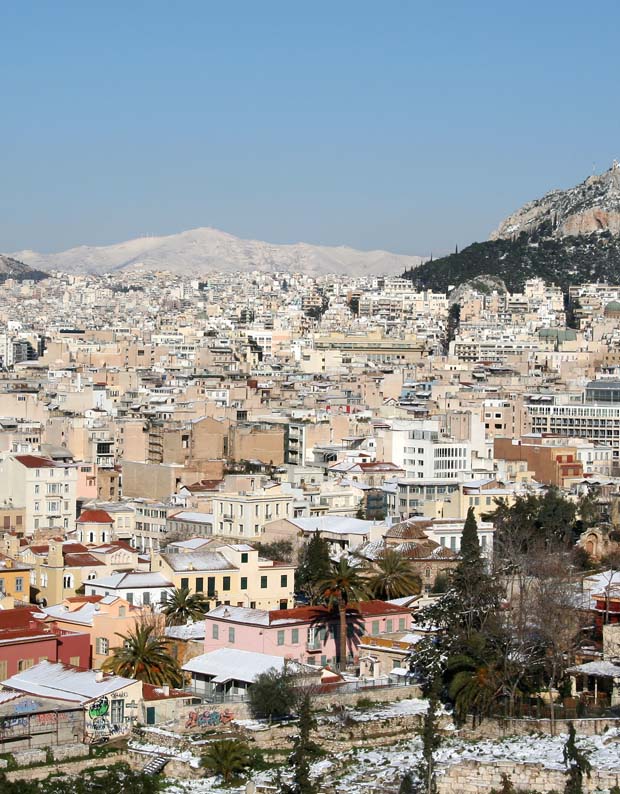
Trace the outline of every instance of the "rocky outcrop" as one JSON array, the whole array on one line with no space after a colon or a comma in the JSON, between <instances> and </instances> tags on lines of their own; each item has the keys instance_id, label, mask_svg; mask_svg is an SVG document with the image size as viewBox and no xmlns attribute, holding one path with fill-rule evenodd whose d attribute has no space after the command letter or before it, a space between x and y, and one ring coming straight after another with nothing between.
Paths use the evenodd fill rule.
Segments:
<instances>
[{"instance_id":1,"label":"rocky outcrop","mask_svg":"<svg viewBox=\"0 0 620 794\"><path fill-rule=\"evenodd\" d=\"M557 238L590 234L599 231L608 231L615 235L620 233L620 164L615 161L609 170L599 175L593 175L577 186L566 190L553 190L541 198L527 203L513 214L506 218L490 236L491 240L515 238L520 234L551 236Z\"/></svg>"}]
</instances>

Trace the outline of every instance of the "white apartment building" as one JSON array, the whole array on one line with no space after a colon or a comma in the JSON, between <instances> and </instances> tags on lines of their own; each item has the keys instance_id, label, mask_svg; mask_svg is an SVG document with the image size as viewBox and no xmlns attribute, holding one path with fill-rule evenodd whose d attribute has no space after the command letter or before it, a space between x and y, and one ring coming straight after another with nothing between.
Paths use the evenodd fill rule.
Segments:
<instances>
[{"instance_id":1,"label":"white apartment building","mask_svg":"<svg viewBox=\"0 0 620 794\"><path fill-rule=\"evenodd\" d=\"M0 504L25 510L25 534L33 534L35 530L56 528L66 530L73 529L76 516L76 499L77 469L74 464L61 463L38 455L25 454L5 456L0 463Z\"/></svg>"},{"instance_id":2,"label":"white apartment building","mask_svg":"<svg viewBox=\"0 0 620 794\"><path fill-rule=\"evenodd\" d=\"M154 500L142 499L137 499L130 502L135 511L135 521L133 529L132 542L134 547L144 554L158 551L165 546L165 538L167 530L167 519L170 508L165 504Z\"/></svg>"},{"instance_id":3,"label":"white apartment building","mask_svg":"<svg viewBox=\"0 0 620 794\"><path fill-rule=\"evenodd\" d=\"M290 493L283 493L279 485L272 488L260 489L251 492L229 493L220 493L213 497L213 533L221 537L244 538L255 538L261 535L265 524L270 521L292 518L294 514L293 502L295 497Z\"/></svg>"},{"instance_id":4,"label":"white apartment building","mask_svg":"<svg viewBox=\"0 0 620 794\"><path fill-rule=\"evenodd\" d=\"M407 478L419 480L459 480L465 472L471 472L472 446L469 441L458 441L441 435L439 429L439 420L427 420L394 422L389 430L383 430L384 450L383 458L404 469Z\"/></svg>"}]
</instances>

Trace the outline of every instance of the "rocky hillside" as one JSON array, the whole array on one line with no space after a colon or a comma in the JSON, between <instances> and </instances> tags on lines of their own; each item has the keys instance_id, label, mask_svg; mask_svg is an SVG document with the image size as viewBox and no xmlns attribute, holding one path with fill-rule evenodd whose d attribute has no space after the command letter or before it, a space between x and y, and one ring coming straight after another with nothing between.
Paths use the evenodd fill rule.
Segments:
<instances>
[{"instance_id":1,"label":"rocky hillside","mask_svg":"<svg viewBox=\"0 0 620 794\"><path fill-rule=\"evenodd\" d=\"M588 281L606 281L620 284L620 166L616 163L604 174L591 177L576 187L564 191L556 190L537 200L529 203L502 222L489 241L473 244L455 254L426 263L404 274L420 287L444 291L480 277L501 279L510 291L520 290L527 279L538 277L566 289L572 284Z\"/></svg>"},{"instance_id":2,"label":"rocky hillside","mask_svg":"<svg viewBox=\"0 0 620 794\"><path fill-rule=\"evenodd\" d=\"M539 199L529 202L502 222L496 231L491 234L490 239L511 239L523 233L550 236L561 238L568 236L588 235L598 231L608 230L615 234L620 234L620 164L615 161L609 170L599 175L593 175L577 186L566 190L554 190Z\"/></svg>"},{"instance_id":3,"label":"rocky hillside","mask_svg":"<svg viewBox=\"0 0 620 794\"><path fill-rule=\"evenodd\" d=\"M0 282L10 278L20 281L25 280L33 280L37 281L48 277L48 274L42 271L34 269L20 261L8 256L0 254Z\"/></svg>"},{"instance_id":4,"label":"rocky hillside","mask_svg":"<svg viewBox=\"0 0 620 794\"><path fill-rule=\"evenodd\" d=\"M82 246L53 254L43 254L28 250L17 252L14 256L35 267L50 271L103 273L123 269L176 272L183 274L204 274L210 271L283 271L322 274L334 273L355 275L400 273L403 269L415 267L423 261L423 257L394 254L384 251L360 251L346 246L330 247L302 243L282 245L253 240L245 240L213 228L199 228L177 234L160 237L139 238L108 246Z\"/></svg>"}]
</instances>

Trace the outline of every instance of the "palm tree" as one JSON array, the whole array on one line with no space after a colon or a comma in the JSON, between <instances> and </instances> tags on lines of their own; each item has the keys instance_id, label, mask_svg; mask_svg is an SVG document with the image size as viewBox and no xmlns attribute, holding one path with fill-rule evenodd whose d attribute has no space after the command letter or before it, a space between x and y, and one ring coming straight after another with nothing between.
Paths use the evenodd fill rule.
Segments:
<instances>
[{"instance_id":1,"label":"palm tree","mask_svg":"<svg viewBox=\"0 0 620 794\"><path fill-rule=\"evenodd\" d=\"M318 583L318 588L322 595L325 602L330 608L338 610L339 618L339 663L343 668L346 664L347 652L347 622L346 611L350 602L363 600L368 597L368 588L364 568L352 566L344 557L337 562L332 562L329 574Z\"/></svg>"},{"instance_id":2,"label":"palm tree","mask_svg":"<svg viewBox=\"0 0 620 794\"><path fill-rule=\"evenodd\" d=\"M248 746L243 742L232 739L223 739L211 743L202 757L201 762L202 767L216 775L221 775L225 784L229 784L235 776L241 773L252 764L252 757Z\"/></svg>"},{"instance_id":3,"label":"palm tree","mask_svg":"<svg viewBox=\"0 0 620 794\"><path fill-rule=\"evenodd\" d=\"M368 583L369 589L374 596L385 600L418 594L421 590L421 581L419 576L415 573L409 560L393 549L386 548L376 562L376 568Z\"/></svg>"},{"instance_id":4,"label":"palm tree","mask_svg":"<svg viewBox=\"0 0 620 794\"><path fill-rule=\"evenodd\" d=\"M166 624L170 626L186 625L190 619L195 622L202 620L209 609L209 603L203 593L191 593L188 587L176 588L173 592L171 597L162 611L166 618Z\"/></svg>"},{"instance_id":5,"label":"palm tree","mask_svg":"<svg viewBox=\"0 0 620 794\"><path fill-rule=\"evenodd\" d=\"M169 653L164 638L157 633L157 627L154 623L140 622L127 635L117 634L124 642L121 646L113 649L112 654L103 664L102 670L118 675L136 679L152 685L159 686L166 684L179 687L183 681L183 674L176 660Z\"/></svg>"},{"instance_id":6,"label":"palm tree","mask_svg":"<svg viewBox=\"0 0 620 794\"><path fill-rule=\"evenodd\" d=\"M454 711L456 719L460 722L465 722L468 713L472 712L475 725L476 715L480 719L489 711L501 692L501 687L498 674L494 664L482 661L466 654L459 654L448 660L446 672L451 678L448 688L450 698L454 704Z\"/></svg>"}]
</instances>

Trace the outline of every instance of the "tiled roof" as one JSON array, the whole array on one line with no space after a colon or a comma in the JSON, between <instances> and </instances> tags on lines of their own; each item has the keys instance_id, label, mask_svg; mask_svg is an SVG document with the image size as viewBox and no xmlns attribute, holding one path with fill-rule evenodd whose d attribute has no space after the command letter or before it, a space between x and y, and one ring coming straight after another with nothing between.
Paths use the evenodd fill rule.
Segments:
<instances>
[{"instance_id":1,"label":"tiled roof","mask_svg":"<svg viewBox=\"0 0 620 794\"><path fill-rule=\"evenodd\" d=\"M77 520L77 523L96 523L109 524L113 523L113 519L105 510L97 509L88 509L82 512Z\"/></svg>"},{"instance_id":2,"label":"tiled roof","mask_svg":"<svg viewBox=\"0 0 620 794\"><path fill-rule=\"evenodd\" d=\"M14 458L20 463L27 468L53 468L56 464L51 459L33 455L18 455Z\"/></svg>"}]
</instances>

